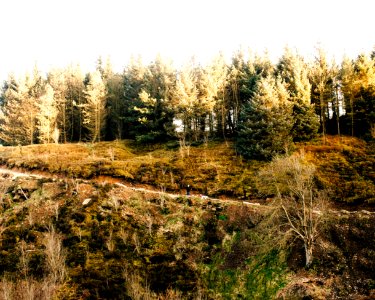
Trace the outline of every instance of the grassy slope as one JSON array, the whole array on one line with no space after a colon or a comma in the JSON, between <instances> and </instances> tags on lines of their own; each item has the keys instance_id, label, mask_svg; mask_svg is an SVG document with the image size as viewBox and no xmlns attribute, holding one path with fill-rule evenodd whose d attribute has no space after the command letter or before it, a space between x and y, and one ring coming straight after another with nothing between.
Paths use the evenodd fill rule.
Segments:
<instances>
[{"instance_id":1,"label":"grassy slope","mask_svg":"<svg viewBox=\"0 0 375 300\"><path fill-rule=\"evenodd\" d=\"M117 141L92 144L36 145L21 147L0 147L0 163L11 168L17 167L32 170L43 170L54 173L59 173L74 178L89 178L101 175L105 175L121 178L135 183L151 185L159 189L173 191L180 191L188 184L192 185L195 193L201 193L216 197L223 195L239 198L256 198L268 195L258 195L256 187L256 173L265 163L254 161L244 162L234 151L231 143L212 143L182 150L178 148L168 149L167 145L157 145L152 148L140 147L130 141ZM338 202L358 204L375 202L375 146L354 138L344 137L328 137L324 144L321 139L308 144L297 145L297 148L309 153L311 161L318 167L317 175L320 186L329 190L330 198Z\"/></svg>"},{"instance_id":2,"label":"grassy slope","mask_svg":"<svg viewBox=\"0 0 375 300\"><path fill-rule=\"evenodd\" d=\"M346 203L354 205L361 204L375 204L375 147L374 143L367 143L359 139L348 137L336 137L328 137L323 145L321 140L302 146L306 152L310 153L311 160L318 168L317 175L320 185L328 190L329 194L329 198L337 203Z\"/></svg>"},{"instance_id":3,"label":"grassy slope","mask_svg":"<svg viewBox=\"0 0 375 300\"><path fill-rule=\"evenodd\" d=\"M90 178L101 175L106 175L121 178L135 183L152 185L157 188L172 191L179 191L189 184L193 186L193 192L207 194L211 196L230 195L238 197L251 194L255 184L253 180L255 173L262 164L258 162L244 162L240 157L235 155L231 144L213 143L205 146L193 147L182 151L178 148L167 150L165 145L154 146L153 149L141 148L129 141L118 141L93 144L37 145L22 147L0 147L0 162L11 168L22 168L30 170L42 170L54 173L59 173L71 177Z\"/></svg>"},{"instance_id":4,"label":"grassy slope","mask_svg":"<svg viewBox=\"0 0 375 300\"><path fill-rule=\"evenodd\" d=\"M66 253L67 281L58 288L61 296L73 299L117 298L128 295L134 299L139 295L169 299L187 298L228 299L272 299L278 293L280 297L299 299L309 294L316 300L336 297L349 298L356 295L368 296L375 287L374 268L375 254L374 235L375 216L362 210L356 213L342 212L329 216L317 243L314 263L309 271L303 270L303 246L298 242L291 244L268 218L267 209L244 205L240 202L216 202L193 198L180 197L176 199L130 190L104 183L86 183L73 178L77 176L88 177L104 174L121 177L138 183L149 184L156 183L157 188L180 189L179 184L192 183L197 193L206 191L213 195L223 194L241 196L244 189L256 196L256 172L264 163L242 161L226 144L213 144L187 150L182 154L179 149L168 150L160 146L153 149L140 148L130 142L113 142L91 145L40 145L0 149L1 162L7 166L46 170L69 175L60 181L45 179L1 179L0 233L0 274L16 279L22 276L22 247L26 247L29 264L28 276L40 280L48 272L43 242L48 226L53 225L61 236ZM373 186L373 148L361 141L349 138L339 142L330 137L324 146L318 142L298 146L308 152L310 158L318 167L319 182L332 190L330 195L335 196L339 184L346 187L352 179L366 184L367 189L353 203L351 189L344 189L336 201L350 201L354 204L371 203L368 190ZM93 199L88 206L81 205L86 198Z\"/></svg>"}]
</instances>

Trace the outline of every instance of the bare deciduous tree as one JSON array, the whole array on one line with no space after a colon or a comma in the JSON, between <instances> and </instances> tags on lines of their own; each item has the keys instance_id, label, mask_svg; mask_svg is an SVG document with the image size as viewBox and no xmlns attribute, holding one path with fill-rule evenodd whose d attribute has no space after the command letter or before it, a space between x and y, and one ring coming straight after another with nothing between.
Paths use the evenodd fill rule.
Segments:
<instances>
[{"instance_id":1,"label":"bare deciduous tree","mask_svg":"<svg viewBox=\"0 0 375 300\"><path fill-rule=\"evenodd\" d=\"M290 156L277 156L260 174L263 180L269 187L273 187L278 201L278 206L283 212L291 232L303 241L305 250L306 263L305 264L307 268L313 261L313 250L315 242L319 232L325 200L323 193L317 190L314 183L315 166L307 162L305 154L303 152Z\"/></svg>"}]
</instances>

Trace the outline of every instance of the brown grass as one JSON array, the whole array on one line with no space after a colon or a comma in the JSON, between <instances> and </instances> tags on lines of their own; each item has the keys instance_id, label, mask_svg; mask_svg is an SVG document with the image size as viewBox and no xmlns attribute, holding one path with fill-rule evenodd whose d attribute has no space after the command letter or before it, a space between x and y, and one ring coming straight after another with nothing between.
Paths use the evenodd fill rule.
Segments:
<instances>
[{"instance_id":1,"label":"brown grass","mask_svg":"<svg viewBox=\"0 0 375 300\"><path fill-rule=\"evenodd\" d=\"M243 196L244 190L248 188L250 178L254 175L261 164L257 162L244 162L235 152L231 143L211 143L195 147L191 147L188 154L181 155L180 150L166 150L163 145L157 145L150 148L138 146L130 141L115 141L113 142L103 142L92 144L63 144L35 145L19 147L0 147L0 163L10 168L44 171L56 174L60 174L74 178L91 178L101 176L114 177L141 184L148 184L165 191L174 191L179 192L183 190L187 184L192 185L194 193L216 196L223 194L230 194L236 196Z\"/></svg>"}]
</instances>

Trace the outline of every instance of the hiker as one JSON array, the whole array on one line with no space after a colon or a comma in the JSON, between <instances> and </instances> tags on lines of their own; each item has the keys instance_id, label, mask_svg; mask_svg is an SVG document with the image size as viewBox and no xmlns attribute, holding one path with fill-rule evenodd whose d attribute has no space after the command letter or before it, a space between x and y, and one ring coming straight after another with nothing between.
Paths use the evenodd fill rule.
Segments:
<instances>
[{"instance_id":1,"label":"hiker","mask_svg":"<svg viewBox=\"0 0 375 300\"><path fill-rule=\"evenodd\" d=\"M188 184L186 188L186 195L189 196L190 194L191 186Z\"/></svg>"}]
</instances>

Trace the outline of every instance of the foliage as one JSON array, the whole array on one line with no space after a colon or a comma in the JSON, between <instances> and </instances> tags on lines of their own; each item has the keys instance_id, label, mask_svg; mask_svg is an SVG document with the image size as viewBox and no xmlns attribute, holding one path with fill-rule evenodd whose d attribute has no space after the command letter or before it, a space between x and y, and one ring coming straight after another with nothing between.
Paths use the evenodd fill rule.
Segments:
<instances>
[{"instance_id":1,"label":"foliage","mask_svg":"<svg viewBox=\"0 0 375 300\"><path fill-rule=\"evenodd\" d=\"M271 251L265 254L256 256L249 262L250 266L250 271L246 275L246 280L245 284L246 288L246 298L253 299L274 299L276 293L286 284L286 273L287 267L283 257L279 250L273 248Z\"/></svg>"},{"instance_id":2,"label":"foliage","mask_svg":"<svg viewBox=\"0 0 375 300\"><path fill-rule=\"evenodd\" d=\"M85 89L86 101L83 105L83 116L84 118L83 123L88 131L89 135L88 140L92 142L100 141L103 134L103 130L105 127L104 121L106 117L106 95L105 84L104 84L99 71L97 71L89 75L88 82Z\"/></svg>"},{"instance_id":3,"label":"foliage","mask_svg":"<svg viewBox=\"0 0 375 300\"><path fill-rule=\"evenodd\" d=\"M291 113L291 106L289 102L289 96L287 90L282 82L271 77L259 80L257 91L253 98L244 107L240 117L239 130L237 136L236 147L241 154L248 158L257 159L270 159L274 154L284 152L289 146L291 142L290 130L292 126Z\"/></svg>"},{"instance_id":4,"label":"foliage","mask_svg":"<svg viewBox=\"0 0 375 300\"><path fill-rule=\"evenodd\" d=\"M178 70L170 62L158 56L148 64L143 64L141 58L132 58L122 73L115 73L108 58L105 64L99 57L97 71L84 75L78 66L50 70L45 78L35 67L31 75L26 74L20 78L10 75L2 88L0 110L0 138L3 144L10 145L57 142L75 142L85 140L97 141L129 138L144 143L166 142L172 139L180 139L182 143L202 142L215 138L225 139L239 137L239 149L245 156L270 159L270 155L284 151L278 141L272 146L272 139L283 139L286 134L279 132L291 127L286 144L290 144L290 138L295 142L308 141L316 137L318 128L324 137L328 134L349 134L369 140L374 138L375 65L373 56L361 54L354 60L344 59L341 66L329 61L324 50L320 47L314 61L310 64L296 52L287 48L275 65L266 54L260 55L239 51L233 55L231 62L227 63L221 54L205 66L200 65L193 59ZM263 145L250 133L250 140L246 142L246 129L249 125L266 137ZM272 97L275 105L268 112L256 104L261 102L259 97ZM287 95L289 106L283 109L279 99ZM254 145L247 149L246 144Z\"/></svg>"}]
</instances>

